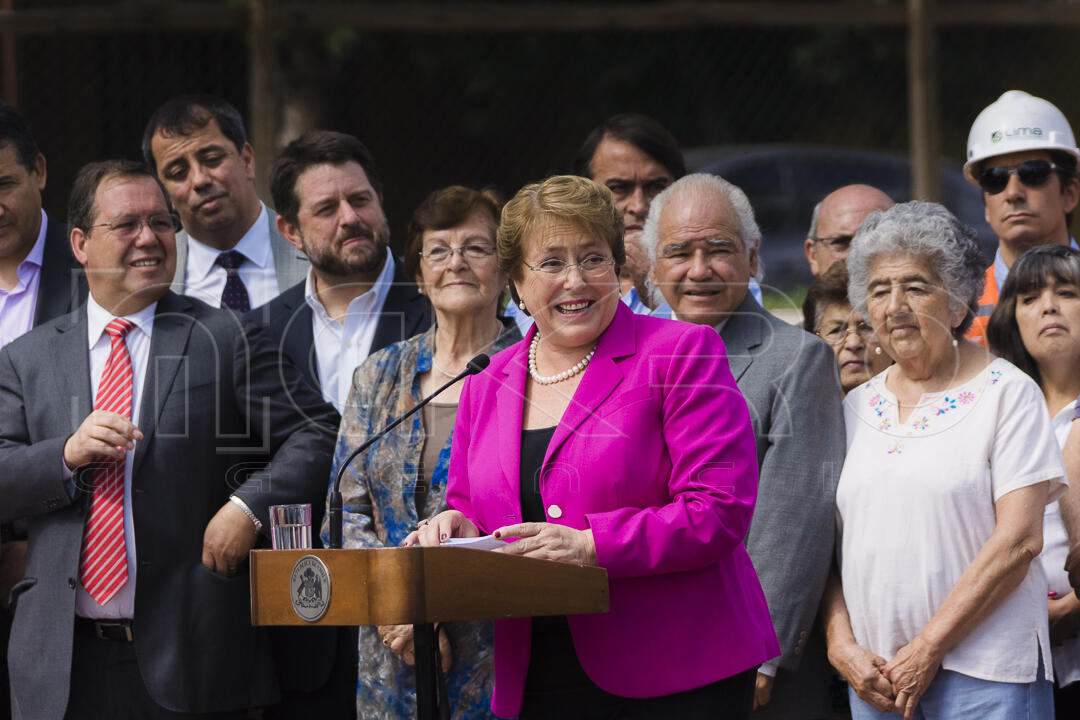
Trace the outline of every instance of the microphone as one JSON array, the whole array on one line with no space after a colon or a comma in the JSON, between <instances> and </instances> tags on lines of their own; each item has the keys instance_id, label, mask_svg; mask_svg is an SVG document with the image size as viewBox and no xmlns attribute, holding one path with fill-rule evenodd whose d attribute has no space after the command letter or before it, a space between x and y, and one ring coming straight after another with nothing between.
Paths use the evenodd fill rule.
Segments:
<instances>
[{"instance_id":1,"label":"microphone","mask_svg":"<svg viewBox=\"0 0 1080 720\"><path fill-rule=\"evenodd\" d=\"M340 466L335 476L329 503L328 511L330 538L329 549L341 549L343 545L343 501L340 489L341 481L345 471L351 461L389 433L401 423L421 409L448 388L468 376L482 372L490 362L490 357L485 354L479 354L470 360L463 371L440 387L398 418L393 421L347 456Z\"/></svg>"}]
</instances>

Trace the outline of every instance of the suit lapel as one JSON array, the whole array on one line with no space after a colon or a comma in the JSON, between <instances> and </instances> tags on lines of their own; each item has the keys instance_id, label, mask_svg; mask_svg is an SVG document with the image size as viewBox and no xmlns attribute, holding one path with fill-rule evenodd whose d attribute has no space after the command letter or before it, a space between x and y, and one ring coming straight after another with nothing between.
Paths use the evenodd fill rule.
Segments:
<instances>
[{"instance_id":1,"label":"suit lapel","mask_svg":"<svg viewBox=\"0 0 1080 720\"><path fill-rule=\"evenodd\" d=\"M190 312L192 305L183 297L167 293L159 302L155 315L140 408L139 427L145 438L136 446L133 468L133 478L137 472L154 435L159 417L184 357L194 320Z\"/></svg>"},{"instance_id":2,"label":"suit lapel","mask_svg":"<svg viewBox=\"0 0 1080 720\"><path fill-rule=\"evenodd\" d=\"M267 219L269 226L269 236L279 294L284 292L295 283L293 268L299 263L307 263L307 258L284 238L278 231L276 223L277 214L267 208Z\"/></svg>"},{"instance_id":3,"label":"suit lapel","mask_svg":"<svg viewBox=\"0 0 1080 720\"><path fill-rule=\"evenodd\" d=\"M314 342L312 315L312 310L304 300L302 291L299 302L295 302L291 296L284 301L284 314L287 319L288 326L283 334L282 349L287 356L292 358L307 381L315 388L321 387L317 373L317 360L315 356L317 352Z\"/></svg>"},{"instance_id":4,"label":"suit lapel","mask_svg":"<svg viewBox=\"0 0 1080 720\"><path fill-rule=\"evenodd\" d=\"M726 347L731 372L737 383L753 361L751 350L762 344L762 325L761 308L748 292L745 299L724 325L720 333Z\"/></svg>"},{"instance_id":5,"label":"suit lapel","mask_svg":"<svg viewBox=\"0 0 1080 720\"><path fill-rule=\"evenodd\" d=\"M70 415L69 430L73 433L92 410L92 387L90 375L88 327L85 303L65 318L55 329L59 334L57 351L49 360L58 364L57 372L51 374L57 385L57 397L69 405L62 411Z\"/></svg>"},{"instance_id":6,"label":"suit lapel","mask_svg":"<svg viewBox=\"0 0 1080 720\"><path fill-rule=\"evenodd\" d=\"M636 339L632 312L625 304L619 302L614 319L602 336L597 346L596 351L571 401L557 427L547 450L544 462L545 467L557 451L587 419L593 416L601 403L606 400L622 380L622 372L613 360L635 353ZM618 432L617 428L601 428L597 431L602 433L608 430Z\"/></svg>"},{"instance_id":7,"label":"suit lapel","mask_svg":"<svg viewBox=\"0 0 1080 720\"><path fill-rule=\"evenodd\" d=\"M72 255L66 227L62 224L46 219L46 232L39 287L34 319L35 326L69 312L80 304L80 288L85 282L79 266Z\"/></svg>"},{"instance_id":8,"label":"suit lapel","mask_svg":"<svg viewBox=\"0 0 1080 720\"><path fill-rule=\"evenodd\" d=\"M185 231L180 231L175 235L176 257L176 267L173 281L170 290L178 295L183 295L185 289L186 267L186 262L188 247L188 237Z\"/></svg>"},{"instance_id":9,"label":"suit lapel","mask_svg":"<svg viewBox=\"0 0 1080 720\"><path fill-rule=\"evenodd\" d=\"M503 378L496 394L496 410L499 460L505 478L512 487L515 497L519 497L520 483L521 438L522 434L524 393L526 380L528 346L524 345L507 362L502 369ZM535 324L525 338L530 339L535 332Z\"/></svg>"}]
</instances>

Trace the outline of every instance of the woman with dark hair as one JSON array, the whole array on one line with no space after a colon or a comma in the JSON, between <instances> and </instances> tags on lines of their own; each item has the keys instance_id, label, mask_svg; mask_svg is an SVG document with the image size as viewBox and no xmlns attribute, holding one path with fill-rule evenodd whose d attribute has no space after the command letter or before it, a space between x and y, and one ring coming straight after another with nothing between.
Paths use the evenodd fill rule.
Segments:
<instances>
[{"instance_id":1,"label":"woman with dark hair","mask_svg":"<svg viewBox=\"0 0 1080 720\"><path fill-rule=\"evenodd\" d=\"M845 394L885 369L892 363L892 359L884 353L874 334L873 329L860 313L854 311L848 298L848 274L844 261L837 261L827 270L815 279L809 287L803 305L804 329L822 338L831 346L837 357L841 386Z\"/></svg>"},{"instance_id":2,"label":"woman with dark hair","mask_svg":"<svg viewBox=\"0 0 1080 720\"><path fill-rule=\"evenodd\" d=\"M1080 253L1066 246L1050 245L1033 248L1020 257L1010 270L987 328L987 337L991 350L1021 368L1037 381L1043 392L1058 445L1064 446L1077 411L1077 398L1080 393ZM1069 543L1059 505L1056 501L1046 506L1043 522L1044 543L1040 561L1048 581L1048 607L1051 647L1056 681L1055 698L1056 718L1080 718L1080 600L1070 586L1064 567Z\"/></svg>"},{"instance_id":3,"label":"woman with dark hair","mask_svg":"<svg viewBox=\"0 0 1080 720\"><path fill-rule=\"evenodd\" d=\"M430 301L437 322L426 332L372 354L355 372L339 431L333 470L359 445L455 375L478 353L494 353L522 339L517 327L500 319L497 310L507 280L496 259L495 236L502 205L492 191L453 186L432 192L414 212L406 245L405 269ZM340 484L344 500L344 545L348 548L398 547L410 531L445 509L450 448L461 385L457 383L350 464ZM359 628L358 716L370 720L392 720L416 717L411 625ZM440 625L439 640L452 715L456 719L489 717L493 680L491 623L453 623ZM324 521L323 536L328 538L328 524Z\"/></svg>"}]
</instances>

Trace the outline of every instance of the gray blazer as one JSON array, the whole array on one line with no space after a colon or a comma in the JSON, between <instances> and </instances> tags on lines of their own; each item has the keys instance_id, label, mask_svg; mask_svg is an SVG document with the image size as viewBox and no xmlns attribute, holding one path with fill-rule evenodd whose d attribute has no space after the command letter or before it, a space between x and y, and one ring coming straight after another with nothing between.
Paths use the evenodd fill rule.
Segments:
<instances>
[{"instance_id":1,"label":"gray blazer","mask_svg":"<svg viewBox=\"0 0 1080 720\"><path fill-rule=\"evenodd\" d=\"M279 232L276 224L277 214L267 207L270 241L276 276L276 280L279 294L298 282L305 280L310 264L306 255L289 243ZM175 294L185 294L185 278L189 236L182 230L176 234L176 270L171 288Z\"/></svg>"},{"instance_id":2,"label":"gray blazer","mask_svg":"<svg viewBox=\"0 0 1080 720\"><path fill-rule=\"evenodd\" d=\"M748 404L756 439L760 479L756 507L746 544L761 581L782 651L770 705L754 713L753 718L775 717L790 720L828 716L829 671L822 645L814 642L813 628L832 558L835 527L835 492L845 453L842 395L835 355L824 341L766 312L749 294L721 330L733 375Z\"/></svg>"},{"instance_id":3,"label":"gray blazer","mask_svg":"<svg viewBox=\"0 0 1080 720\"><path fill-rule=\"evenodd\" d=\"M235 313L211 308L194 299L168 293L158 302L141 402L140 428L145 436L134 452L132 511L138 555L135 645L139 668L151 698L172 711L203 713L275 703L278 695L265 629L251 627L247 563L235 577L219 577L201 565L204 527L232 493L242 498L266 525L269 504L323 501L334 436L318 426L332 424L336 415L287 363L281 364L272 343L257 329L245 336ZM0 519L29 518L29 558L25 577L12 588L15 612L9 651L13 715L19 719L61 720L68 704L79 557L92 480L81 472L73 488L64 481L61 470L63 444L91 410L86 309L81 308L39 327L0 350ZM282 372L291 396L281 398Z\"/></svg>"}]
</instances>

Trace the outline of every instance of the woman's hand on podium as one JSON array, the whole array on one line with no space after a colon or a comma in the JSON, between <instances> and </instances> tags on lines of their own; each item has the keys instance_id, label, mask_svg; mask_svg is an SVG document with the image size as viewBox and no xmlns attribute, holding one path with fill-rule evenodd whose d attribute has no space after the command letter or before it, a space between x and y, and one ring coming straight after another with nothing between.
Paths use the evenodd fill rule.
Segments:
<instances>
[{"instance_id":1,"label":"woman's hand on podium","mask_svg":"<svg viewBox=\"0 0 1080 720\"><path fill-rule=\"evenodd\" d=\"M461 512L454 510L448 510L434 516L433 518L420 520L418 529L410 533L401 544L406 547L418 546L433 547L451 538L472 538L479 537L481 533L473 523Z\"/></svg>"},{"instance_id":2,"label":"woman's hand on podium","mask_svg":"<svg viewBox=\"0 0 1080 720\"><path fill-rule=\"evenodd\" d=\"M400 658L409 666L413 666L415 662L415 652L413 640L413 625L386 625L377 627L377 631L384 646ZM437 633L442 672L447 674L452 663L452 653L450 644L444 627L437 625Z\"/></svg>"},{"instance_id":3,"label":"woman's hand on podium","mask_svg":"<svg viewBox=\"0 0 1080 720\"><path fill-rule=\"evenodd\" d=\"M495 551L540 559L589 566L597 566L596 551L592 530L578 530L558 524L543 523L523 523L499 528L492 534L498 539L519 538L514 542L499 548Z\"/></svg>"}]
</instances>

